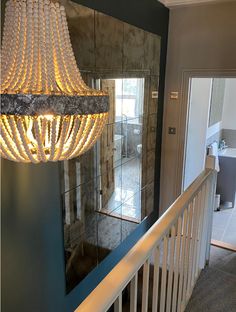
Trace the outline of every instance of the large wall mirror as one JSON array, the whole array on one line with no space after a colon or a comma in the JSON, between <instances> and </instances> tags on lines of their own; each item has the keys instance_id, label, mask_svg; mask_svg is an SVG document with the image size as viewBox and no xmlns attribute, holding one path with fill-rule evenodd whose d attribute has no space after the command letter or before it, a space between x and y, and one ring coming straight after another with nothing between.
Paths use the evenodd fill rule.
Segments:
<instances>
[{"instance_id":1,"label":"large wall mirror","mask_svg":"<svg viewBox=\"0 0 236 312\"><path fill-rule=\"evenodd\" d=\"M62 163L61 170L61 178L63 205L64 241L67 293L81 281L113 250L153 211L156 138L158 108L157 104L159 79L160 37L101 13L69 1L65 1L72 43L81 73L88 85L106 90L110 97L110 110L109 119L102 135L96 146L81 157Z\"/></svg>"}]
</instances>

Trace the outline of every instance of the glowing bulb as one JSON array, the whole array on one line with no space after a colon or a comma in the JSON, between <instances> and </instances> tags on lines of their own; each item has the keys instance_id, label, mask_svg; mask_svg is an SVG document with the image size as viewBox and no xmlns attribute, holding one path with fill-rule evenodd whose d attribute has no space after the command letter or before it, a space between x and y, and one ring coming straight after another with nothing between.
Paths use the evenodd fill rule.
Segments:
<instances>
[{"instance_id":1,"label":"glowing bulb","mask_svg":"<svg viewBox=\"0 0 236 312\"><path fill-rule=\"evenodd\" d=\"M48 114L44 115L38 116L44 118L49 121L52 121L54 117L55 116L51 114Z\"/></svg>"}]
</instances>

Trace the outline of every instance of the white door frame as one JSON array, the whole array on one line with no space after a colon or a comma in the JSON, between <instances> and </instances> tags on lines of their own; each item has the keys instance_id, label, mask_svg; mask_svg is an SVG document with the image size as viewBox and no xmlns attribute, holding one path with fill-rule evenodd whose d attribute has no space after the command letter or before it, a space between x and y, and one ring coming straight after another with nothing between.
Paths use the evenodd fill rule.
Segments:
<instances>
[{"instance_id":1,"label":"white door frame","mask_svg":"<svg viewBox=\"0 0 236 312\"><path fill-rule=\"evenodd\" d=\"M178 137L177 148L178 152L177 159L177 180L176 180L180 188L180 192L183 193L184 177L185 159L186 155L187 133L188 128L189 106L189 93L190 79L193 78L236 78L236 69L228 70L216 70L212 69L212 70L206 69L208 70L202 69L190 69L188 70L183 70L182 75L181 89L182 91L180 97L181 109L180 113L179 126L180 132Z\"/></svg>"}]
</instances>

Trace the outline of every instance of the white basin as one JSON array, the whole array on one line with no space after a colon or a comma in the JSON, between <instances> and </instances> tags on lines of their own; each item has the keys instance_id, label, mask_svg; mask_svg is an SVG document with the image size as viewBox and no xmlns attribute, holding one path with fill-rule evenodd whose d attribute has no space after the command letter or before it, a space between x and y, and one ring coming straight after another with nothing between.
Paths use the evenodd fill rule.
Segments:
<instances>
[{"instance_id":1,"label":"white basin","mask_svg":"<svg viewBox=\"0 0 236 312\"><path fill-rule=\"evenodd\" d=\"M231 157L236 158L236 148L227 148L219 152L219 156L226 157Z\"/></svg>"}]
</instances>

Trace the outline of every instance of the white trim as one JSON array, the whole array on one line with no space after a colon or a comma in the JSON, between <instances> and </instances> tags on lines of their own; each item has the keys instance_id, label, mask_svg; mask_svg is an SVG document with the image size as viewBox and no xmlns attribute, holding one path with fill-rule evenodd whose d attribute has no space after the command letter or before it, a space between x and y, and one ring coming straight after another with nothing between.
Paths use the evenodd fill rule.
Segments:
<instances>
[{"instance_id":1,"label":"white trim","mask_svg":"<svg viewBox=\"0 0 236 312\"><path fill-rule=\"evenodd\" d=\"M208 139L212 136L219 132L220 132L220 131L222 128L222 121L221 121L217 123L209 127L208 126L207 133L207 139Z\"/></svg>"},{"instance_id":2,"label":"white trim","mask_svg":"<svg viewBox=\"0 0 236 312\"><path fill-rule=\"evenodd\" d=\"M180 111L180 115L178 123L179 134L177 138L177 152L178 150L177 159L176 173L175 191L176 197L183 192L184 171L185 157L186 142L187 134L188 118L189 102L189 94L190 78L236 78L236 68L230 69L209 69L201 68L197 69L191 68L193 69L182 69L182 80L180 88L180 97L179 101L182 103ZM162 182L163 180L163 176L161 176ZM165 158L164 154L161 156Z\"/></svg>"},{"instance_id":3,"label":"white trim","mask_svg":"<svg viewBox=\"0 0 236 312\"><path fill-rule=\"evenodd\" d=\"M157 0L166 6L167 7L171 8L179 6L184 6L199 5L206 4L223 3L229 2L232 0Z\"/></svg>"}]
</instances>

